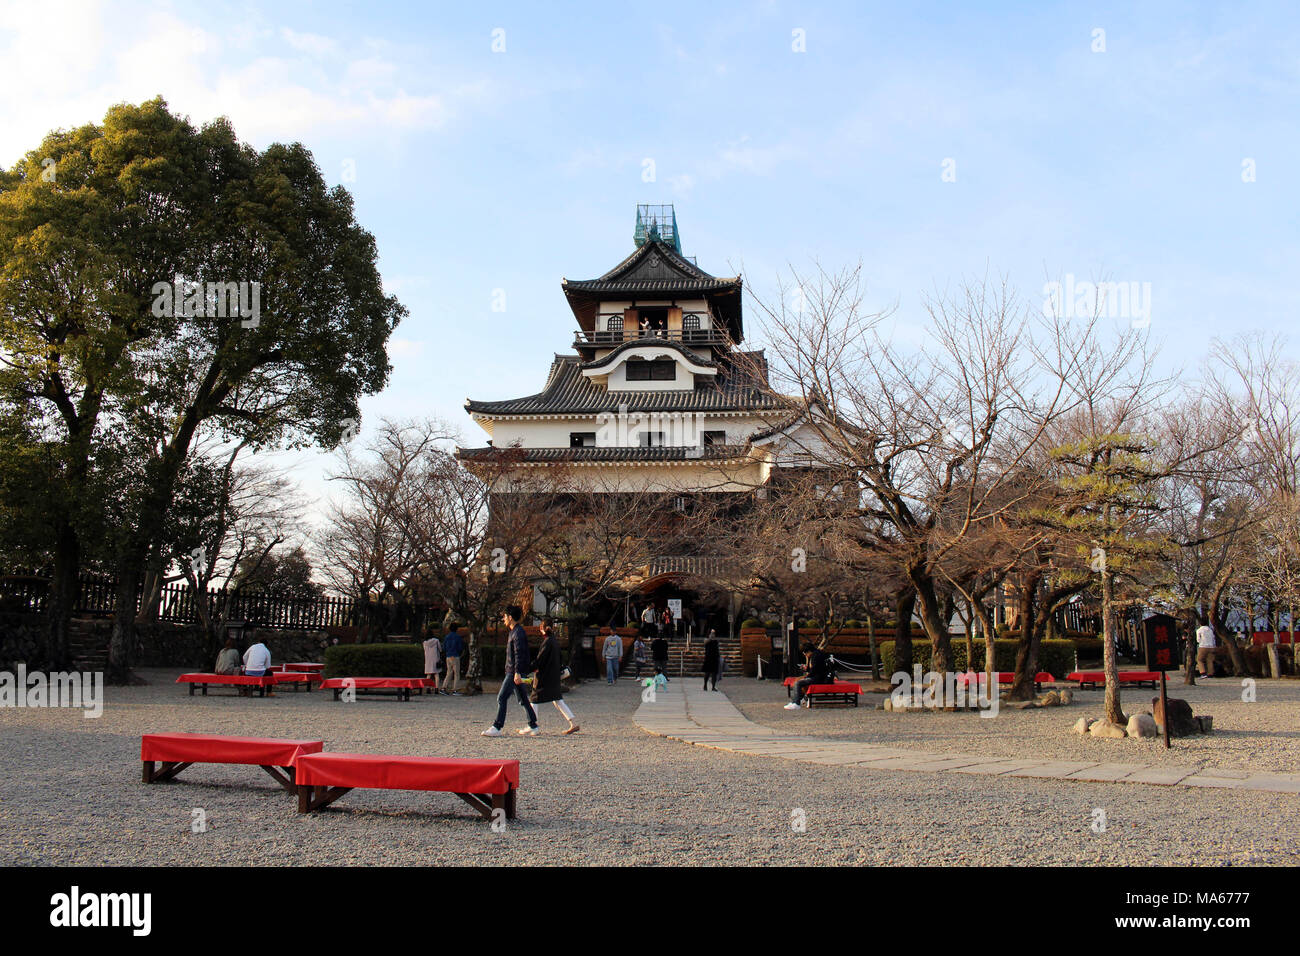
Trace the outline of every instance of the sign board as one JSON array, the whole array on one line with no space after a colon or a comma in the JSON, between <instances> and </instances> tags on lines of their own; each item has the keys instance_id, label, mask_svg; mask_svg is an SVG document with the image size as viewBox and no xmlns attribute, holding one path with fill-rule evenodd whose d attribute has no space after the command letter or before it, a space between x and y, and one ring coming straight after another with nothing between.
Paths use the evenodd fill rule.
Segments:
<instances>
[{"instance_id":1,"label":"sign board","mask_svg":"<svg viewBox=\"0 0 1300 956\"><path fill-rule=\"evenodd\" d=\"M581 640L581 645L584 650L589 650L593 649L593 636L584 634Z\"/></svg>"},{"instance_id":2,"label":"sign board","mask_svg":"<svg viewBox=\"0 0 1300 956\"><path fill-rule=\"evenodd\" d=\"M672 616L675 621L680 621L682 617L682 603L681 599L668 599L667 604Z\"/></svg>"},{"instance_id":3,"label":"sign board","mask_svg":"<svg viewBox=\"0 0 1300 956\"><path fill-rule=\"evenodd\" d=\"M1179 653L1179 644L1176 619L1168 615L1155 615L1143 621L1145 655L1147 668L1152 671L1162 672L1181 669L1182 664Z\"/></svg>"}]
</instances>

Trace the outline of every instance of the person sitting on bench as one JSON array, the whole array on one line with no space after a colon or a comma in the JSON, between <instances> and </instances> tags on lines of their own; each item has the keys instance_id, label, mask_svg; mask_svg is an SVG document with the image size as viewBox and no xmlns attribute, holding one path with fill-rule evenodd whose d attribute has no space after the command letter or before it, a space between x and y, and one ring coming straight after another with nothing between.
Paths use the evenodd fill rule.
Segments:
<instances>
[{"instance_id":1,"label":"person sitting on bench","mask_svg":"<svg viewBox=\"0 0 1300 956\"><path fill-rule=\"evenodd\" d=\"M238 674L241 660L234 638L227 638L223 650L219 653L214 670L217 675L232 676Z\"/></svg>"},{"instance_id":2,"label":"person sitting on bench","mask_svg":"<svg viewBox=\"0 0 1300 956\"><path fill-rule=\"evenodd\" d=\"M271 654L268 647L262 641L250 645L243 655L244 671L245 676L260 677L265 676L270 672L271 662ZM275 696L272 688L268 687L266 691L266 696ZM241 688L241 695L246 695L250 692L249 688Z\"/></svg>"},{"instance_id":3,"label":"person sitting on bench","mask_svg":"<svg viewBox=\"0 0 1300 956\"><path fill-rule=\"evenodd\" d=\"M805 677L797 681L794 686L794 699L784 707L788 710L796 710L800 708L802 699L810 686L829 683L829 663L827 654L819 648L815 647L805 651Z\"/></svg>"}]
</instances>

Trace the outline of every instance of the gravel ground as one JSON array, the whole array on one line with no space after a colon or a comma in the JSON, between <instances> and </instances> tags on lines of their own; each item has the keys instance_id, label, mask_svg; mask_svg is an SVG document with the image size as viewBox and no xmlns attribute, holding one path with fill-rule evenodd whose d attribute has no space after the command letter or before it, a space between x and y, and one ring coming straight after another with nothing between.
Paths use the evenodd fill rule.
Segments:
<instances>
[{"instance_id":1,"label":"gravel ground","mask_svg":"<svg viewBox=\"0 0 1300 956\"><path fill-rule=\"evenodd\" d=\"M727 754L650 736L631 722L640 697L632 682L586 684L570 697L583 733L562 738L563 719L549 706L541 713L542 737L480 738L495 709L494 698L362 698L355 704L335 702L326 694L283 693L267 700L238 698L222 691L192 698L172 682L174 671L145 671L150 686L109 689L104 715L92 720L70 711L0 709L0 864L150 865L433 864L972 864L1294 864L1300 835L1293 798L1271 794L814 767L783 760ZM139 734L181 730L249 735L320 737L328 749L472 757L511 756L522 761L518 821L496 834L452 794L355 790L321 813L299 816L291 798L255 767L194 765L173 784L146 786L139 779ZM918 715L910 729L873 710L785 713L781 688L735 678L722 685L755 720L785 729L879 741L884 727L931 750L964 740L932 734L941 721L960 724L958 715ZM207 811L208 832L190 832L193 808ZM1094 808L1106 809L1108 828L1101 834L1090 831ZM1050 716L1068 723L1090 709L1076 706ZM806 833L793 833L790 818L796 808L807 818ZM508 730L522 723L517 704L511 704ZM963 731L987 733L973 717ZM1019 727L1020 714L994 726ZM1146 761L1153 750L1135 743Z\"/></svg>"},{"instance_id":2,"label":"gravel ground","mask_svg":"<svg viewBox=\"0 0 1300 956\"><path fill-rule=\"evenodd\" d=\"M1178 679L1168 684L1169 697L1187 699L1195 713L1214 716L1213 734L1173 739L1168 751L1160 739L1098 739L1068 732L1080 717L1102 717L1105 692L1098 690L1073 690L1074 701L1070 706L1019 710L1002 705L996 718L983 718L974 712L889 712L873 709L885 694L864 695L858 708L831 707L786 711L787 694L779 682L736 680L722 684L731 700L750 720L787 732L943 752L1042 759L1107 761L1291 773L1300 772L1300 680L1256 680L1256 701L1243 703L1241 681L1223 677L1188 688ZM1127 714L1151 712L1151 701L1159 691L1126 687L1121 698Z\"/></svg>"}]
</instances>

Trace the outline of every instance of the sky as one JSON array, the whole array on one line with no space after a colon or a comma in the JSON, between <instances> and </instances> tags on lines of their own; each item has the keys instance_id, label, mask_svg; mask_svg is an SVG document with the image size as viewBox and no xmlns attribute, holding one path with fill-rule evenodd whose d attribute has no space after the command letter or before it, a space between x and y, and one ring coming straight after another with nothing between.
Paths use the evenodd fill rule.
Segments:
<instances>
[{"instance_id":1,"label":"sky","mask_svg":"<svg viewBox=\"0 0 1300 956\"><path fill-rule=\"evenodd\" d=\"M478 446L487 436L464 414L464 400L510 398L540 390L554 353L569 351L575 324L560 289L561 278L595 278L631 252L636 203L674 203L685 253L714 275L743 274L748 289L769 297L787 267L862 265L871 306L894 307L899 335L920 328L923 294L989 275L1006 276L1030 302L1042 302L1046 280L1067 276L1135 283L1149 298L1149 329L1165 364L1194 371L1214 339L1253 328L1288 333L1296 326L1300 256L1300 8L1291 3L652 3L77 3L0 1L0 166L10 166L52 129L100 121L111 104L160 96L198 125L224 114L254 147L299 140L312 151L326 180L353 192L357 221L376 237L384 286L411 310L389 344L393 372L387 389L363 401L360 440L379 418L442 417ZM332 455L304 453L286 459L306 495L326 495Z\"/></svg>"}]
</instances>

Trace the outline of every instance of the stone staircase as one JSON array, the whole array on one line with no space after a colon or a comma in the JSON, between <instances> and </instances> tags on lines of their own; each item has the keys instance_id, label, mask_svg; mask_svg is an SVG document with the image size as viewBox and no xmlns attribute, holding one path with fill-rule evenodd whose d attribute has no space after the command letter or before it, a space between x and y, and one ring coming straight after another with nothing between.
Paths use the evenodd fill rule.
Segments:
<instances>
[{"instance_id":1,"label":"stone staircase","mask_svg":"<svg viewBox=\"0 0 1300 956\"><path fill-rule=\"evenodd\" d=\"M669 648L668 654L669 662L668 677L674 677L680 674L687 676L697 676L702 674L705 637L693 636L690 643L690 651L686 649L686 641L683 636L668 640ZM718 635L720 654L724 662L723 675L738 676L742 674L741 646L739 636L732 638L726 635ZM653 664L651 658L650 669L653 674Z\"/></svg>"},{"instance_id":2,"label":"stone staircase","mask_svg":"<svg viewBox=\"0 0 1300 956\"><path fill-rule=\"evenodd\" d=\"M108 662L108 631L103 627L103 622L85 618L75 618L70 622L69 637L69 652L73 669L78 671L101 672L106 670Z\"/></svg>"}]
</instances>

